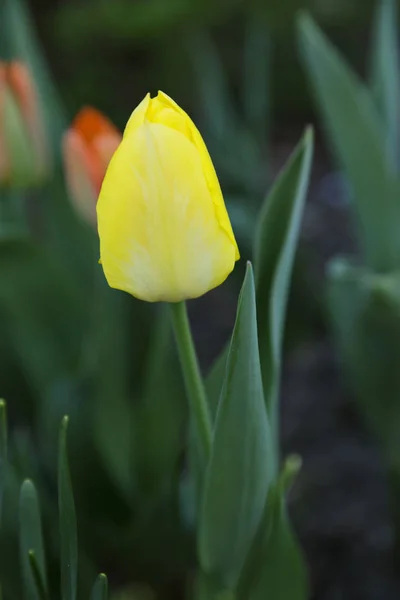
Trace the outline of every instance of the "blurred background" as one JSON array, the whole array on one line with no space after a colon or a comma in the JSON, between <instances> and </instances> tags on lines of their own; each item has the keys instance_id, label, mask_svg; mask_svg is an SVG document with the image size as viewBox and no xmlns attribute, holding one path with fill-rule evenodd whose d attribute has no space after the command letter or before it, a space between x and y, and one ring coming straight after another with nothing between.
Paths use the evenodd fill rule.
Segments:
<instances>
[{"instance_id":1,"label":"blurred background","mask_svg":"<svg viewBox=\"0 0 400 600\"><path fill-rule=\"evenodd\" d=\"M325 307L324 277L327 260L339 254L357 255L358 249L349 212L349 193L345 178L336 168L325 145L304 72L298 56L295 20L299 11L306 8L362 77L367 73L372 18L377 4L368 0L29 0L28 4L46 62L64 108L65 123L69 123L83 106L90 105L102 111L121 131L133 109L149 90L154 96L159 88L175 99L190 114L202 132L216 166L243 258L249 258L257 213L265 194L309 122L316 125L316 148L312 176L290 296L282 390L282 453L299 452L305 463L290 496L290 512L309 565L313 600L400 598L400 578L392 562L394 536L390 521L386 476L377 444L364 425L341 373L331 339ZM206 373L231 333L244 260L226 284L188 306L202 366ZM123 590L132 568L143 586L151 579L141 546L131 553L127 542L125 564L114 563L113 551L86 549L91 560L108 571L112 581ZM110 528L95 536L93 544L121 546L121 530L125 523L126 502L120 495L111 509L103 495L103 479L110 486L109 477L101 472L91 493L111 522ZM180 597L179 574L187 560L186 531L174 560L175 570L170 578L161 570L150 591L146 586L140 596ZM93 535L97 523L85 524L85 493L77 493L78 525ZM16 388L12 381L2 393L29 397L30 386L25 373ZM170 551L168 531L158 549L163 556ZM28 402L12 414L16 424L24 412ZM76 382L62 382L62 399ZM16 380L22 375L14 363L12 374ZM140 513L139 522L145 525L148 512ZM73 394L84 394L84 381ZM96 240L90 240L91 252L96 253ZM79 480L79 457L74 477ZM122 598L137 597L130 590ZM166 521L162 510L157 519Z\"/></svg>"}]
</instances>

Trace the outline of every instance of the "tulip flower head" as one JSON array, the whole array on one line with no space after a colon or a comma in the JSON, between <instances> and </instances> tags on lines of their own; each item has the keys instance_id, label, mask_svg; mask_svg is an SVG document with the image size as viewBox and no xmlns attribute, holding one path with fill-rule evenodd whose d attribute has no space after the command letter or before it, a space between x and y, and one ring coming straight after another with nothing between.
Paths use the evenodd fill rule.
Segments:
<instances>
[{"instance_id":1,"label":"tulip flower head","mask_svg":"<svg viewBox=\"0 0 400 600\"><path fill-rule=\"evenodd\" d=\"M210 156L199 132L187 114L168 96L161 92L153 100L148 94L131 115L124 132L124 136L109 165L102 185L97 207L101 262L109 286L126 291L141 300L175 302L200 296L222 283L233 269L239 253L216 174Z\"/></svg>"},{"instance_id":2,"label":"tulip flower head","mask_svg":"<svg viewBox=\"0 0 400 600\"><path fill-rule=\"evenodd\" d=\"M0 184L4 186L24 187L41 183L49 172L50 160L43 120L40 109L38 95L28 67L22 63L16 61L9 63L0 62Z\"/></svg>"},{"instance_id":3,"label":"tulip flower head","mask_svg":"<svg viewBox=\"0 0 400 600\"><path fill-rule=\"evenodd\" d=\"M71 199L78 213L88 223L95 226L97 221L96 212L96 204L106 169L113 154L123 138L118 130L103 114L91 107L85 107L78 114L70 127L64 135L63 144L63 153L66 179Z\"/></svg>"}]
</instances>

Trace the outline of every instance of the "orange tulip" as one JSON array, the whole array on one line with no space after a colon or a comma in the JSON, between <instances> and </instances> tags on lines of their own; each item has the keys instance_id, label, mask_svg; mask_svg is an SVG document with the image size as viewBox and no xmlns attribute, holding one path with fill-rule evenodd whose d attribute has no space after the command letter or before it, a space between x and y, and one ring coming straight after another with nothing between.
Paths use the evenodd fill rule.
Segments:
<instances>
[{"instance_id":1,"label":"orange tulip","mask_svg":"<svg viewBox=\"0 0 400 600\"><path fill-rule=\"evenodd\" d=\"M0 62L0 184L11 186L27 186L39 183L44 179L48 172L50 163L45 130L40 108L38 95L28 67L20 62L14 61L10 63Z\"/></svg>"},{"instance_id":2,"label":"orange tulip","mask_svg":"<svg viewBox=\"0 0 400 600\"><path fill-rule=\"evenodd\" d=\"M85 107L78 114L72 124L65 134L63 141L63 150L66 180L72 201L77 211L85 221L93 225L97 224L96 209L97 200L105 173L112 156L121 142L122 136L118 130L102 113L91 107Z\"/></svg>"}]
</instances>

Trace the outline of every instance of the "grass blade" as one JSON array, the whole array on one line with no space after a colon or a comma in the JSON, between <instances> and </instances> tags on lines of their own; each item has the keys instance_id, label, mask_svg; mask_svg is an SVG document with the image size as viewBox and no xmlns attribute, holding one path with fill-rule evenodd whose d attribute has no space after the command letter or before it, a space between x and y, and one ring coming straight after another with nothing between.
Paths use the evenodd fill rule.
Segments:
<instances>
[{"instance_id":1,"label":"grass blade","mask_svg":"<svg viewBox=\"0 0 400 600\"><path fill-rule=\"evenodd\" d=\"M61 594L62 600L76 600L77 586L77 541L76 518L74 501L71 484L67 453L67 432L69 419L66 415L62 421L60 432L59 445L58 472L58 491L61 549Z\"/></svg>"},{"instance_id":2,"label":"grass blade","mask_svg":"<svg viewBox=\"0 0 400 600\"><path fill-rule=\"evenodd\" d=\"M40 600L49 600L48 593L47 595L46 585L41 572L39 564L37 560L36 555L34 550L30 550L28 554L29 563L34 583L36 588L37 594Z\"/></svg>"},{"instance_id":3,"label":"grass blade","mask_svg":"<svg viewBox=\"0 0 400 600\"><path fill-rule=\"evenodd\" d=\"M108 581L106 575L102 573L97 578L93 587L91 595L90 600L107 600L108 596Z\"/></svg>"},{"instance_id":4,"label":"grass blade","mask_svg":"<svg viewBox=\"0 0 400 600\"><path fill-rule=\"evenodd\" d=\"M397 9L395 0L382 0L379 4L374 25L373 44L371 62L371 83L372 93L383 119L386 134L388 154L395 168L400 169L400 66L398 46Z\"/></svg>"},{"instance_id":5,"label":"grass blade","mask_svg":"<svg viewBox=\"0 0 400 600\"><path fill-rule=\"evenodd\" d=\"M287 301L292 270L311 168L313 148L313 131L308 129L266 198L261 213L255 239L254 254L260 356L265 398L268 406L272 433L275 437L274 446L276 472L279 464L278 449L278 389L280 373L282 348Z\"/></svg>"},{"instance_id":6,"label":"grass blade","mask_svg":"<svg viewBox=\"0 0 400 600\"><path fill-rule=\"evenodd\" d=\"M39 600L41 597L38 593L30 562L29 556L30 552L34 553L40 577L46 591L46 572L41 520L38 498L35 486L31 480L27 479L22 483L20 494L20 503L19 507L20 515L20 549L25 595L28 600Z\"/></svg>"},{"instance_id":7,"label":"grass blade","mask_svg":"<svg viewBox=\"0 0 400 600\"><path fill-rule=\"evenodd\" d=\"M7 438L7 414L6 403L2 398L0 401L0 524L1 526L2 508L2 504L3 496L5 485L7 462L8 445Z\"/></svg>"},{"instance_id":8,"label":"grass blade","mask_svg":"<svg viewBox=\"0 0 400 600\"><path fill-rule=\"evenodd\" d=\"M264 397L259 355L256 313L255 286L252 269L249 262L239 300L236 321L228 354L225 375L214 427L211 457L205 475L198 542L201 565L205 573L218 575L229 589L234 589L261 520L272 475L271 437Z\"/></svg>"},{"instance_id":9,"label":"grass blade","mask_svg":"<svg viewBox=\"0 0 400 600\"><path fill-rule=\"evenodd\" d=\"M326 130L327 136L339 163L347 175L354 197L354 210L356 214L359 237L367 266L376 271L382 272L398 268L400 253L400 241L398 233L399 205L399 184L395 173L388 160L385 147L386 139L379 113L373 101L371 93L315 23L309 15L303 14L299 20L300 48L302 56Z\"/></svg>"}]
</instances>

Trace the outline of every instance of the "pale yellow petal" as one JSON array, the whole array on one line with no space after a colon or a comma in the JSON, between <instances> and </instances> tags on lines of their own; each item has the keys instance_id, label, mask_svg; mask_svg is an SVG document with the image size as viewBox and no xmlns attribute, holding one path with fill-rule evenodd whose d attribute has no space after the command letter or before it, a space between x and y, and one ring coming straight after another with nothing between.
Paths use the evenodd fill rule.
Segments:
<instances>
[{"instance_id":1,"label":"pale yellow petal","mask_svg":"<svg viewBox=\"0 0 400 600\"><path fill-rule=\"evenodd\" d=\"M151 99L146 113L146 120L164 125L176 130L186 136L189 140L193 141L187 115L182 111L177 111L174 105L170 105L164 101L163 97L159 94L156 98Z\"/></svg>"},{"instance_id":2,"label":"pale yellow petal","mask_svg":"<svg viewBox=\"0 0 400 600\"><path fill-rule=\"evenodd\" d=\"M207 148L200 133L186 112L171 98L160 90L156 99L151 99L150 104L156 103L158 118L154 117L156 122L163 123L166 112L178 114L181 118L181 120L175 119L175 123L180 123L179 130L187 136L194 144L198 150L209 190L214 203L217 219L219 220L221 228L225 230L227 234L235 245L236 249L236 261L240 258L239 252L225 205L217 175ZM165 124L171 126L172 118L170 115ZM183 127L182 121L186 124Z\"/></svg>"},{"instance_id":3,"label":"pale yellow petal","mask_svg":"<svg viewBox=\"0 0 400 600\"><path fill-rule=\"evenodd\" d=\"M216 216L214 200L211 196L197 148L192 142L173 128L146 120L142 125L126 131L123 140L113 157L104 180L97 206L99 232L101 244L101 260L108 283L113 287L127 291L139 298L149 301L176 301L199 296L222 283L233 269L236 256L236 242L225 232Z\"/></svg>"},{"instance_id":4,"label":"pale yellow petal","mask_svg":"<svg viewBox=\"0 0 400 600\"><path fill-rule=\"evenodd\" d=\"M148 93L142 101L136 108L132 113L126 125L124 132L124 136L129 134L133 132L136 128L143 124L150 102L150 94Z\"/></svg>"}]
</instances>

